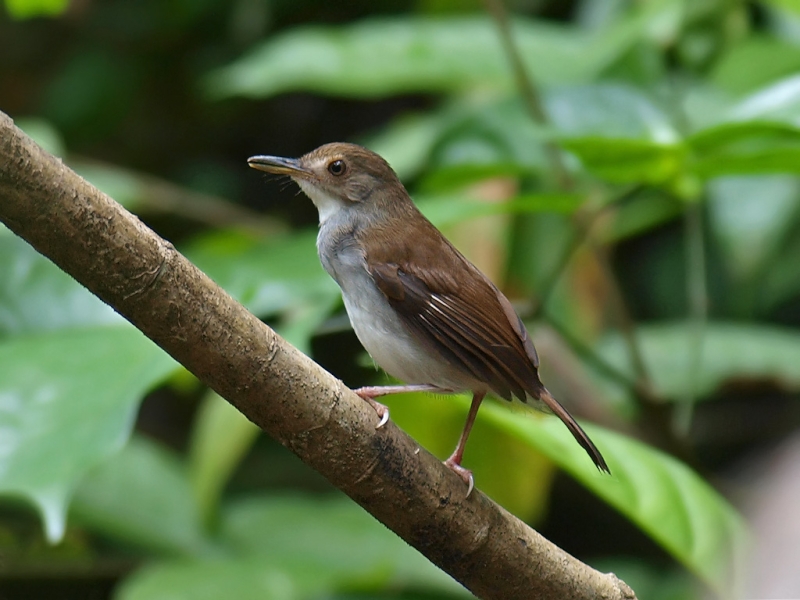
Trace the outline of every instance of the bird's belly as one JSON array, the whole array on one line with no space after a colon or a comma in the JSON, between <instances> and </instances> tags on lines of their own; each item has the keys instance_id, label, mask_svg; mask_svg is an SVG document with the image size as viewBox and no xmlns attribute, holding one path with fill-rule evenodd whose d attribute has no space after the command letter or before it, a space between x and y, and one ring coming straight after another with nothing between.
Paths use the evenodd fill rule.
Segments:
<instances>
[{"instance_id":1,"label":"bird's belly","mask_svg":"<svg viewBox=\"0 0 800 600\"><path fill-rule=\"evenodd\" d=\"M337 231L337 222L332 218L322 225L318 239L319 255L324 268L336 281L342 291L345 307L356 335L375 363L392 376L408 384L427 384L458 391L475 388L478 384L466 373L450 363L433 349L421 343L401 321L383 294L378 288L366 268L364 254L352 236Z\"/></svg>"},{"instance_id":2,"label":"bird's belly","mask_svg":"<svg viewBox=\"0 0 800 600\"><path fill-rule=\"evenodd\" d=\"M448 389L461 390L471 387L469 377L445 361L443 357L433 352L414 339L414 334L405 327L396 315L386 299L366 273L367 282L356 291L351 290L343 291L345 307L357 337L377 365L394 377L408 384L429 384Z\"/></svg>"}]
</instances>

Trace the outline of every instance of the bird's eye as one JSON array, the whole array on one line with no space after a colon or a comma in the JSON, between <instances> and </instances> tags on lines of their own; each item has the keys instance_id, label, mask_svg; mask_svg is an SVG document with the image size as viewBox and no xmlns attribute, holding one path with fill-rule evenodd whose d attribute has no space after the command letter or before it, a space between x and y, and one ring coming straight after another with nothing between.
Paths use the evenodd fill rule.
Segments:
<instances>
[{"instance_id":1,"label":"bird's eye","mask_svg":"<svg viewBox=\"0 0 800 600\"><path fill-rule=\"evenodd\" d=\"M332 175L336 176L340 176L345 173L346 168L345 161L338 159L331 162L328 166L328 170Z\"/></svg>"}]
</instances>

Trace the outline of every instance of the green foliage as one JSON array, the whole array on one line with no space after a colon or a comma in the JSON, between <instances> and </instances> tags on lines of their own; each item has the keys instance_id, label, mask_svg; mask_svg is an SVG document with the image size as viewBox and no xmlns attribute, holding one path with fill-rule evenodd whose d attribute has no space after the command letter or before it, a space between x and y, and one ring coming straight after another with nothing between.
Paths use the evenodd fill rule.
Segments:
<instances>
[{"instance_id":1,"label":"green foliage","mask_svg":"<svg viewBox=\"0 0 800 600\"><path fill-rule=\"evenodd\" d=\"M69 0L5 0L5 6L11 16L17 19L27 19L42 16L53 16L61 14L68 6Z\"/></svg>"},{"instance_id":2,"label":"green foliage","mask_svg":"<svg viewBox=\"0 0 800 600\"><path fill-rule=\"evenodd\" d=\"M563 471L631 522L686 570L658 570L647 557L607 559L645 597L699 597L686 572L725 598L737 594L748 537L742 518L704 477L719 467L697 449L725 453L714 434L699 430L687 438L673 423L689 406L713 416L715 407L762 386L796 396L800 388L800 310L800 88L796 1L757 2L755 12L737 3L658 0L642 3L583 0L558 23L530 13L512 18L512 33L545 119L520 89L496 25L485 13L460 14L448 3L421 3L414 12L336 6L316 1L295 5L209 2L124 5L82 8L73 25L83 36L44 68L26 111L45 116L17 120L35 138L167 236L198 266L300 349L330 363L350 385L375 379L356 369L336 287L318 264L312 232L297 202L271 222L232 201L247 201L248 181L261 199L276 191L244 166L246 156L340 136L358 139L387 157L429 218L510 293L534 329L546 382L566 404L586 406L614 427L586 426L612 468L611 478L597 472L560 423L489 402L481 411L465 460L483 491L528 522L544 523L561 508L552 502L557 471ZM0 231L0 494L38 508L50 541L76 530L99 556L105 551L141 556L143 568L124 579L115 598L161 598L464 597L461 589L350 502L338 496L258 434L257 429L80 286L5 230ZM449 455L463 423L467 400L410 395L389 399L393 419L436 455ZM157 389L166 402L192 410L192 424L152 441L146 419L132 436L136 411L145 394ZM61 12L65 2L5 1L14 19ZM666 438L687 449L691 467L650 446ZM670 414L656 424L641 419L654 405ZM0 84L28 81L27 62ZM34 36L27 23L15 22L11 34ZM603 540L606 555L616 552L616 540ZM347 107L356 107L356 125L347 120Z\"/></svg>"}]
</instances>

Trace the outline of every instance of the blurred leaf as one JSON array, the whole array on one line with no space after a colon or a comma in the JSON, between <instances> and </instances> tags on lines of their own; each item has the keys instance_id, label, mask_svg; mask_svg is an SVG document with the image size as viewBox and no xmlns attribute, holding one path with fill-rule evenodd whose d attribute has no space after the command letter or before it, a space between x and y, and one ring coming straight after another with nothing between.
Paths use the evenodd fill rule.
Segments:
<instances>
[{"instance_id":1,"label":"blurred leaf","mask_svg":"<svg viewBox=\"0 0 800 600\"><path fill-rule=\"evenodd\" d=\"M734 121L721 124L704 129L688 137L687 142L693 150L699 154L707 154L737 146L749 144L762 141L770 144L800 141L800 128L785 123L769 121L750 120L748 121Z\"/></svg>"},{"instance_id":2,"label":"blurred leaf","mask_svg":"<svg viewBox=\"0 0 800 600\"><path fill-rule=\"evenodd\" d=\"M772 6L799 14L800 14L800 1L796 0L765 0L765 4L772 5Z\"/></svg>"},{"instance_id":3,"label":"blurred leaf","mask_svg":"<svg viewBox=\"0 0 800 600\"><path fill-rule=\"evenodd\" d=\"M587 170L608 181L618 183L640 183L665 184L681 173L685 157L685 148L680 144L663 144L649 141L618 138L585 137L565 139L561 141L562 147L576 155Z\"/></svg>"},{"instance_id":4,"label":"blurred leaf","mask_svg":"<svg viewBox=\"0 0 800 600\"><path fill-rule=\"evenodd\" d=\"M642 91L628 85L604 83L564 86L548 90L545 95L545 105L550 121L562 138L591 137L620 138L669 144L677 142L680 137L670 119L658 105Z\"/></svg>"},{"instance_id":5,"label":"blurred leaf","mask_svg":"<svg viewBox=\"0 0 800 600\"><path fill-rule=\"evenodd\" d=\"M57 330L67 327L77 327L110 324L121 324L125 321L109 307L21 239L12 235L0 236L0 336Z\"/></svg>"},{"instance_id":6,"label":"blurred leaf","mask_svg":"<svg viewBox=\"0 0 800 600\"><path fill-rule=\"evenodd\" d=\"M499 175L522 175L546 169L548 164L542 148L543 143L552 137L552 133L546 130L531 118L521 100L515 96L492 96L487 99L482 97L470 98L450 104L443 112L444 121L428 162L426 176L421 187L429 191L456 187L460 188L471 182Z\"/></svg>"},{"instance_id":7,"label":"blurred leaf","mask_svg":"<svg viewBox=\"0 0 800 600\"><path fill-rule=\"evenodd\" d=\"M490 202L473 199L465 192L461 194L416 195L415 202L425 216L440 229L471 219L489 215L502 214L558 213L573 214L585 200L579 193L536 193L520 195L508 201L502 202Z\"/></svg>"},{"instance_id":8,"label":"blurred leaf","mask_svg":"<svg viewBox=\"0 0 800 600\"><path fill-rule=\"evenodd\" d=\"M177 367L172 359L131 326L103 327L68 330L14 338L0 342L0 437L0 493L22 496L35 504L42 514L48 539L54 542L63 536L66 507L75 486L88 470L118 451L127 439L134 421L137 406L143 395Z\"/></svg>"},{"instance_id":9,"label":"blurred leaf","mask_svg":"<svg viewBox=\"0 0 800 600\"><path fill-rule=\"evenodd\" d=\"M465 452L465 466L472 470L477 486L499 504L526 522L537 522L545 512L555 471L552 462L543 458L541 453L507 433L504 429L479 417L475 425ZM383 401L389 406L392 419L424 447L444 461L454 450L466 420L469 403L465 397L412 393L386 397Z\"/></svg>"},{"instance_id":10,"label":"blurred leaf","mask_svg":"<svg viewBox=\"0 0 800 600\"><path fill-rule=\"evenodd\" d=\"M66 149L64 140L59 131L49 122L43 119L37 118L22 118L14 120L16 125L46 151L58 157L63 157L66 153Z\"/></svg>"},{"instance_id":11,"label":"blurred leaf","mask_svg":"<svg viewBox=\"0 0 800 600\"><path fill-rule=\"evenodd\" d=\"M218 600L222 598L235 598L239 600L309 600L320 597L333 588L336 582L336 574L322 566L303 570L302 565L290 570L265 564L260 558L248 557L234 561L214 562L188 561L162 562L145 567L126 579L115 592L114 599L119 600Z\"/></svg>"},{"instance_id":12,"label":"blurred leaf","mask_svg":"<svg viewBox=\"0 0 800 600\"><path fill-rule=\"evenodd\" d=\"M192 429L188 458L191 483L200 514L204 522L209 522L215 514L222 491L234 470L251 447L261 430L229 403L209 389L199 406Z\"/></svg>"},{"instance_id":13,"label":"blurred leaf","mask_svg":"<svg viewBox=\"0 0 800 600\"><path fill-rule=\"evenodd\" d=\"M776 175L772 176L728 177L713 179L708 186L708 203L709 225L723 251L728 270L739 280L752 278L765 268L774 263L776 255L797 219L800 202L800 183L793 177Z\"/></svg>"},{"instance_id":14,"label":"blurred leaf","mask_svg":"<svg viewBox=\"0 0 800 600\"><path fill-rule=\"evenodd\" d=\"M791 304L800 292L800 261L796 260L800 253L800 235L795 234L789 236L784 247L781 252L769 266L769 268L761 272L762 279L758 292L759 299L765 310L772 311Z\"/></svg>"},{"instance_id":15,"label":"blurred leaf","mask_svg":"<svg viewBox=\"0 0 800 600\"><path fill-rule=\"evenodd\" d=\"M779 144L768 142L762 144L758 143L751 146L744 145L696 158L691 165L692 172L699 177L708 178L730 175L800 173L800 143L794 144Z\"/></svg>"},{"instance_id":16,"label":"blurred leaf","mask_svg":"<svg viewBox=\"0 0 800 600\"><path fill-rule=\"evenodd\" d=\"M603 573L613 573L628 584L636 593L638 598L650 600L701 600L708 597L698 587L696 581L684 570L677 567L672 568L666 567L656 561L643 556L635 557L604 557L590 561L593 567Z\"/></svg>"},{"instance_id":17,"label":"blurred leaf","mask_svg":"<svg viewBox=\"0 0 800 600\"><path fill-rule=\"evenodd\" d=\"M111 166L94 163L71 164L76 172L100 190L131 211L139 211L142 204L142 199L146 194L145 187L142 181L134 176L132 172Z\"/></svg>"},{"instance_id":18,"label":"blurred leaf","mask_svg":"<svg viewBox=\"0 0 800 600\"><path fill-rule=\"evenodd\" d=\"M715 84L735 94L747 93L781 78L795 74L800 70L800 48L795 44L756 33L745 38L723 55L719 61L714 65L710 80Z\"/></svg>"},{"instance_id":19,"label":"blurred leaf","mask_svg":"<svg viewBox=\"0 0 800 600\"><path fill-rule=\"evenodd\" d=\"M800 128L792 124L776 121L730 121L699 131L688 138L687 143L693 153L689 167L693 173L701 177L713 177L723 175L793 172L798 172L797 158L800 154Z\"/></svg>"},{"instance_id":20,"label":"blurred leaf","mask_svg":"<svg viewBox=\"0 0 800 600\"><path fill-rule=\"evenodd\" d=\"M333 571L341 581L373 581L377 583L391 582L395 586L421 586L448 591L463 590L458 584L351 500L337 493L334 497L316 497L295 495L259 497L234 503L225 509L221 535L232 546L247 554L256 555L269 564L290 566L300 564L311 570L316 565Z\"/></svg>"},{"instance_id":21,"label":"blurred leaf","mask_svg":"<svg viewBox=\"0 0 800 600\"><path fill-rule=\"evenodd\" d=\"M356 97L375 97L414 92L452 92L474 87L485 89L512 88L511 73L493 21L483 17L426 18L422 17L395 17L391 19L372 19L345 26L306 26L277 36L231 64L210 74L203 86L214 99L236 96L260 98L297 90ZM514 24L514 37L526 61L534 66L537 82L546 83L589 80L641 35L640 26L604 30L605 37L590 35L577 29L517 18Z\"/></svg>"},{"instance_id":22,"label":"blurred leaf","mask_svg":"<svg viewBox=\"0 0 800 600\"><path fill-rule=\"evenodd\" d=\"M229 232L213 233L198 239L182 249L187 257L236 299L257 315L270 315L295 308L299 305L330 305L340 294L338 287L322 268L316 253L316 231L304 231L291 235L281 235L259 240L246 236Z\"/></svg>"},{"instance_id":23,"label":"blurred leaf","mask_svg":"<svg viewBox=\"0 0 800 600\"><path fill-rule=\"evenodd\" d=\"M381 589L388 585L396 590L398 586L421 587L438 590L447 597L464 598L469 595L456 583L350 500L342 497L316 499L304 496L255 497L226 508L222 525L223 538L242 555L235 561L208 561L167 563L141 571L126 581L117 597L123 600L173 600L229 597L285 600L317 598L336 590L358 589L364 591Z\"/></svg>"},{"instance_id":24,"label":"blurred leaf","mask_svg":"<svg viewBox=\"0 0 800 600\"><path fill-rule=\"evenodd\" d=\"M800 335L791 330L752 324L710 322L705 325L699 369L694 362L695 353L689 349L696 337L693 325L682 322L637 327L636 335L657 395L665 399L678 400L689 397L704 398L726 383L745 380L770 381L786 390L800 390L800 371L796 368L800 361ZM626 345L619 334L610 334L603 338L595 351L619 371L634 377Z\"/></svg>"},{"instance_id":25,"label":"blurred leaf","mask_svg":"<svg viewBox=\"0 0 800 600\"><path fill-rule=\"evenodd\" d=\"M481 410L481 416L502 427L505 431L522 439L547 456L595 494L627 517L676 558L724 597L735 597L741 583L747 546L747 534L743 520L729 504L699 476L677 460L640 442L594 426L583 425L604 456L611 470L612 476L599 473L581 448L558 419L553 417L524 419L495 403L489 403Z\"/></svg>"},{"instance_id":26,"label":"blurred leaf","mask_svg":"<svg viewBox=\"0 0 800 600\"><path fill-rule=\"evenodd\" d=\"M401 180L405 181L419 174L427 165L433 147L448 116L446 111L436 111L426 114L407 114L394 120L387 126L367 138L365 145L386 159Z\"/></svg>"},{"instance_id":27,"label":"blurred leaf","mask_svg":"<svg viewBox=\"0 0 800 600\"><path fill-rule=\"evenodd\" d=\"M46 16L55 16L60 14L66 10L70 0L5 0L5 4L8 11L11 16L16 19L25 19Z\"/></svg>"},{"instance_id":28,"label":"blurred leaf","mask_svg":"<svg viewBox=\"0 0 800 600\"><path fill-rule=\"evenodd\" d=\"M605 241L612 242L617 242L643 234L652 229L677 219L685 210L685 205L675 198L671 196L652 189L645 189L627 202L621 204L615 208L613 220L604 237Z\"/></svg>"},{"instance_id":29,"label":"blurred leaf","mask_svg":"<svg viewBox=\"0 0 800 600\"><path fill-rule=\"evenodd\" d=\"M794 74L788 77L755 92L741 101L724 116L726 121L755 121L760 120L773 121L779 121L800 126L800 75Z\"/></svg>"},{"instance_id":30,"label":"blurred leaf","mask_svg":"<svg viewBox=\"0 0 800 600\"><path fill-rule=\"evenodd\" d=\"M190 556L204 555L214 550L203 530L186 472L177 455L163 447L140 436L133 435L122 451L92 471L77 489L71 507L71 515L101 534L158 552Z\"/></svg>"}]
</instances>

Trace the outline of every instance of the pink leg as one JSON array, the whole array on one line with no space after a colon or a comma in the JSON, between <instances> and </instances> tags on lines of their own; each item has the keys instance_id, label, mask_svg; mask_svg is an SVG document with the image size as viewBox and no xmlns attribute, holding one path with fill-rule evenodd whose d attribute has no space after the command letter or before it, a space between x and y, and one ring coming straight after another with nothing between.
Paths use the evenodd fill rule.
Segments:
<instances>
[{"instance_id":1,"label":"pink leg","mask_svg":"<svg viewBox=\"0 0 800 600\"><path fill-rule=\"evenodd\" d=\"M485 393L474 392L472 402L464 428L456 448L453 453L444 463L448 467L461 477L468 486L467 497L470 495L474 487L474 479L471 471L461 466L465 446L473 425Z\"/></svg>"},{"instance_id":2,"label":"pink leg","mask_svg":"<svg viewBox=\"0 0 800 600\"><path fill-rule=\"evenodd\" d=\"M364 387L354 390L356 394L366 401L373 407L380 419L376 429L382 428L389 419L389 409L385 405L375 401L376 397L392 394L410 392L434 392L447 393L453 391L426 384L417 384L413 385L375 386L368 387Z\"/></svg>"}]
</instances>

